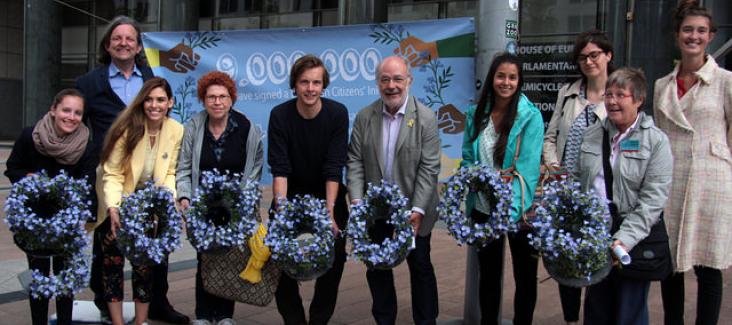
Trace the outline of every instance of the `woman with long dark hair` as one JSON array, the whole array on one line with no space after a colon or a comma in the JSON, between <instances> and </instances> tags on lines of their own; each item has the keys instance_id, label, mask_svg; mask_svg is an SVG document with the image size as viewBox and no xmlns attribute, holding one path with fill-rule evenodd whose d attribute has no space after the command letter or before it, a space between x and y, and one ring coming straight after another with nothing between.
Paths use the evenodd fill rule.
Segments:
<instances>
[{"instance_id":1,"label":"woman with long dark hair","mask_svg":"<svg viewBox=\"0 0 732 325\"><path fill-rule=\"evenodd\" d=\"M732 206L732 93L732 73L718 66L713 57L707 53L707 48L714 37L716 30L710 12L695 1L682 1L676 11L674 18L674 37L682 58L672 73L655 81L654 100L654 116L659 127L668 135L674 159L673 179L670 196L664 214L667 221L669 241L675 273L661 283L666 324L684 324L684 272L694 269L698 284L696 318L696 324L714 324L718 322L722 299L723 280L721 271L732 265L732 252L729 248L732 244L732 216L729 211Z\"/></svg>"},{"instance_id":2,"label":"woman with long dark hair","mask_svg":"<svg viewBox=\"0 0 732 325\"><path fill-rule=\"evenodd\" d=\"M82 94L74 89L63 89L54 97L50 110L34 126L25 128L15 143L8 159L5 174L13 184L28 176L44 169L49 177L54 177L63 170L71 177L80 179L87 176L90 183L94 175L95 164L90 151L92 147L89 142L89 132L86 126L81 122L84 111L84 99ZM65 268L66 260L60 256L55 256L51 258L39 257L27 254L29 268L39 270L45 276L49 276L52 264L54 272L59 272ZM31 318L34 325L48 324L48 299L30 297ZM73 297L65 296L56 297L57 325L71 324L73 304Z\"/></svg>"},{"instance_id":3,"label":"woman with long dark hair","mask_svg":"<svg viewBox=\"0 0 732 325\"><path fill-rule=\"evenodd\" d=\"M538 109L520 91L523 81L523 76L520 62L516 56L509 54L499 54L492 62L477 106L469 108L467 116L462 149L462 166L468 166L480 163L490 165L497 169L506 169L512 167L523 176L525 181L523 186L517 177L513 179L512 187L513 191L512 218L514 222L522 222L522 218L531 205L538 180L544 130L542 118ZM511 251L516 289L514 300L514 325L531 324L536 300L537 253L528 242L527 234L531 231L522 228L517 234L508 236ZM503 269L504 236L479 249L480 279L479 289L482 324L500 324L498 319L501 296L501 280ZM466 212L475 222L484 222L493 209L484 195L468 195Z\"/></svg>"},{"instance_id":4,"label":"woman with long dark hair","mask_svg":"<svg viewBox=\"0 0 732 325\"><path fill-rule=\"evenodd\" d=\"M135 99L119 116L112 125L106 136L102 151L96 186L99 203L98 216L99 228L106 235L102 243L102 252L104 261L102 273L104 297L108 304L111 319L114 325L122 325L123 277L124 258L117 244L117 231L120 227L119 205L123 196L143 187L148 180L154 180L156 185L165 187L175 194L176 185L175 176L177 162L183 134L183 125L168 117L173 104L173 95L170 85L165 79L156 77L146 81ZM151 275L152 265L133 265L133 297L135 301L135 324L140 325L146 322L151 297L152 279Z\"/></svg>"},{"instance_id":5,"label":"woman with long dark hair","mask_svg":"<svg viewBox=\"0 0 732 325\"><path fill-rule=\"evenodd\" d=\"M584 131L592 124L603 121L607 115L603 98L606 80L613 69L612 63L613 53L612 43L602 31L596 30L589 30L578 35L575 41L573 53L573 61L577 64L581 77L575 81L561 88L558 94L556 106L544 137L543 156L544 164L551 170L568 172L574 170L579 153ZM579 314L581 302L581 289L569 287L559 284L560 299L566 324L577 324L579 320Z\"/></svg>"}]
</instances>

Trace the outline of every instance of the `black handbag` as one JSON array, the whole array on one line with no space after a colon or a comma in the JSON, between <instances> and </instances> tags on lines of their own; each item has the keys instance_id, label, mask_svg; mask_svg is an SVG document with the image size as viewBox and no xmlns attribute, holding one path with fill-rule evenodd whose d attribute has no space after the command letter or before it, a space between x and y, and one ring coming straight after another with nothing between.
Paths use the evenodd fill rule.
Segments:
<instances>
[{"instance_id":1,"label":"black handbag","mask_svg":"<svg viewBox=\"0 0 732 325\"><path fill-rule=\"evenodd\" d=\"M646 281L659 281L665 279L672 271L671 255L669 245L669 240L662 212L659 220L651 229L648 236L634 246L628 254L631 256L631 263L627 265L621 265L617 271L620 276L630 279ZM611 233L615 233L619 228L623 220L620 216L617 207L612 201L612 170L609 159L609 153L610 149L607 130L603 137L603 169L605 181L605 186L612 219Z\"/></svg>"}]
</instances>

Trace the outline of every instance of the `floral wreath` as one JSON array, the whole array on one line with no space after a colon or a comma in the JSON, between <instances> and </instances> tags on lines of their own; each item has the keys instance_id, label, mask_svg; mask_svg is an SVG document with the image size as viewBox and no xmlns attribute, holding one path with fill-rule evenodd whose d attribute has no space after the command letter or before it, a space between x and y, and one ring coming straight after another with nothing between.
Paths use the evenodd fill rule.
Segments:
<instances>
[{"instance_id":1,"label":"floral wreath","mask_svg":"<svg viewBox=\"0 0 732 325\"><path fill-rule=\"evenodd\" d=\"M595 191L581 192L580 184L563 177L558 181L554 181L544 186L544 194L542 205L536 208L536 218L533 224L535 233L529 235L530 243L542 254L542 258L549 273L560 283L577 287L590 285L598 282L606 276L611 266L609 252L609 248L612 242L606 217L608 213L606 203L596 195Z\"/></svg>"},{"instance_id":2,"label":"floral wreath","mask_svg":"<svg viewBox=\"0 0 732 325\"><path fill-rule=\"evenodd\" d=\"M408 199L403 195L398 186L382 181L378 186L369 183L365 197L358 203L352 206L349 221L348 236L352 238L352 254L356 260L360 260L370 269L391 269L402 263L414 246L414 230L409 221L410 212L407 208ZM373 223L369 216L388 215L387 223L394 226L395 238L387 238L379 244L373 242L368 233L368 229Z\"/></svg>"},{"instance_id":3,"label":"floral wreath","mask_svg":"<svg viewBox=\"0 0 732 325\"><path fill-rule=\"evenodd\" d=\"M87 286L90 274L89 272L88 257L84 252L88 245L84 224L91 217L89 195L90 187L86 179L75 179L67 175L63 170L56 176L51 179L44 170L26 177L13 185L5 204L6 222L14 236L15 244L29 255L61 255L67 260L66 267L56 275L44 276L40 271L33 269L29 292L35 298L52 298L58 296L73 296Z\"/></svg>"},{"instance_id":4,"label":"floral wreath","mask_svg":"<svg viewBox=\"0 0 732 325\"><path fill-rule=\"evenodd\" d=\"M273 218L269 222L268 232L264 243L270 247L272 259L277 262L283 271L293 278L302 281L311 280L326 272L332 266L334 259L334 237L330 217L324 200L309 195L297 196L291 200L279 199Z\"/></svg>"},{"instance_id":5,"label":"floral wreath","mask_svg":"<svg viewBox=\"0 0 732 325\"><path fill-rule=\"evenodd\" d=\"M157 186L150 180L145 183L144 187L123 198L120 208L120 219L121 225L118 236L118 244L126 257L135 265L143 265L151 263L158 264L163 262L168 255L180 246L180 241L182 222L180 213L176 209L172 192L165 187Z\"/></svg>"},{"instance_id":6,"label":"floral wreath","mask_svg":"<svg viewBox=\"0 0 732 325\"><path fill-rule=\"evenodd\" d=\"M259 218L259 202L262 195L257 182L247 181L245 186L241 186L244 181L239 173L221 173L215 169L211 171L204 171L201 176L200 183L196 196L192 199L190 208L186 212L188 239L196 250L200 252L223 248L245 245L248 239L256 232Z\"/></svg>"},{"instance_id":7,"label":"floral wreath","mask_svg":"<svg viewBox=\"0 0 732 325\"><path fill-rule=\"evenodd\" d=\"M446 223L449 234L453 236L459 245L467 244L474 245L479 248L498 238L503 234L517 231L517 226L511 219L511 206L512 198L511 185L503 181L499 172L484 164L471 167L462 167L449 180L444 189L442 199L438 205L438 213L442 221ZM475 223L460 209L468 192L482 192L488 194L489 203L492 209L487 221L483 223Z\"/></svg>"}]
</instances>

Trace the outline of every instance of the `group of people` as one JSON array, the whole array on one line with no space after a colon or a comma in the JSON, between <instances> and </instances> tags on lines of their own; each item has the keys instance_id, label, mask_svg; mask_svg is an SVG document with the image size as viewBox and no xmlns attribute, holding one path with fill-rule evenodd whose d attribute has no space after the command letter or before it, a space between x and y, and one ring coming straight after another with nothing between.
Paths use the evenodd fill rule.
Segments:
<instances>
[{"instance_id":1,"label":"group of people","mask_svg":"<svg viewBox=\"0 0 732 325\"><path fill-rule=\"evenodd\" d=\"M716 30L709 13L693 1L680 4L674 19L674 36L682 58L672 73L655 82L653 119L642 111L648 84L641 70L630 68L613 69L613 45L601 31L587 31L577 36L573 56L582 77L561 89L546 133L540 112L521 91L524 80L519 56L506 53L494 57L477 104L468 109L462 149L462 166L484 164L521 173L525 183L513 178L512 219L518 223L530 208L541 172L564 170L587 191L592 190L613 205L621 223L614 226L613 244L630 252L662 217L667 224L675 272L662 282L666 324L683 324L684 272L694 268L698 281L697 324L716 324L722 300L722 269L729 267L732 221L724 212L725 202L732 202L732 127L732 73L720 68L705 51ZM238 86L225 72L209 72L197 81L197 97L206 109L193 116L185 127L168 116L175 102L169 82L154 75L143 59L139 25L125 16L111 21L100 44L101 66L78 79L76 89L64 89L55 97L48 113L34 126L23 129L8 160L6 174L13 183L43 169L53 176L63 169L76 178L87 177L96 187L97 218L86 226L94 232L91 288L98 308L115 324L124 324L122 316L124 258L116 242L120 223L120 200L151 180L174 192L180 210L187 210L199 187L202 172L215 170L237 173L250 180L260 180L264 166L263 131L235 107ZM398 185L411 204L410 222L416 231L416 245L407 258L411 288L412 317L415 324L435 324L438 314L437 280L430 258L430 238L437 216L440 137L435 113L409 94L413 78L408 61L398 56L387 57L376 66L376 81L381 97L357 113L349 139L349 115L344 104L320 96L329 83L329 73L320 58L306 54L291 66L289 84L296 97L272 108L267 131L267 162L272 173L273 209L280 199L306 193L325 200L336 238L334 266L317 278L307 320L296 280L283 273L275 294L277 307L285 324L326 324L333 314L346 255L343 230L346 226L349 206L364 198L367 184L384 180ZM531 324L536 301L538 257L528 240L530 226L479 248L481 324L499 324L504 243L508 237L515 281L514 324ZM212 295L203 289L199 252L195 289L195 320L176 311L168 302L167 261L157 265L133 265L132 290L135 303L135 325L145 324L148 318L179 324L232 324L235 302ZM613 270L605 280L586 288L584 314L586 324L648 324L648 282L624 278ZM396 323L397 301L392 270L367 270L366 276L373 301L371 312L377 324ZM579 322L581 289L558 286L566 323ZM480 193L467 197L466 215L476 222L484 222L493 209L487 196ZM64 267L64 258L45 259L28 255L29 266L46 274ZM33 324L47 324L48 299L30 298ZM57 304L58 324L71 324L72 297L58 297ZM377 239L389 236L392 230L387 223L374 225Z\"/></svg>"}]
</instances>

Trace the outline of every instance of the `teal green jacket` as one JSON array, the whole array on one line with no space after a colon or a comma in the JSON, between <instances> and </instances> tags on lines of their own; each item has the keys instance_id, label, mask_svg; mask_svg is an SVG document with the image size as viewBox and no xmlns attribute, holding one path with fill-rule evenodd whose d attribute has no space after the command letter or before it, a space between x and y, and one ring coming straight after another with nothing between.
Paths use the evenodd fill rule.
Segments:
<instances>
[{"instance_id":1,"label":"teal green jacket","mask_svg":"<svg viewBox=\"0 0 732 325\"><path fill-rule=\"evenodd\" d=\"M540 175L540 163L542 151L544 132L544 123L540 112L528 98L521 94L516 119L509 134L502 169L511 167L516 148L516 142L519 135L521 135L520 151L515 168L523 176L525 183L523 200L524 204L524 211L519 212L521 208L521 200L520 181L515 176L512 185L513 192L512 213L512 218L515 223L532 205L534 194ZM468 109L465 128L463 137L461 166L472 166L480 163L478 149L481 135L474 141L470 140L474 132L473 118L476 108L474 104ZM476 193L469 193L466 202L466 211L469 216L475 205Z\"/></svg>"}]
</instances>

